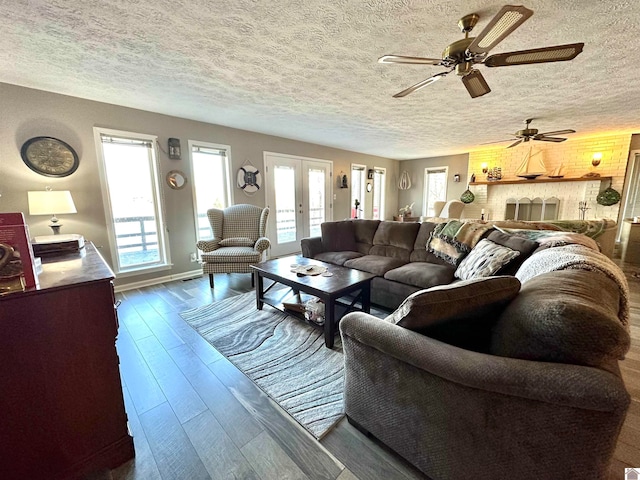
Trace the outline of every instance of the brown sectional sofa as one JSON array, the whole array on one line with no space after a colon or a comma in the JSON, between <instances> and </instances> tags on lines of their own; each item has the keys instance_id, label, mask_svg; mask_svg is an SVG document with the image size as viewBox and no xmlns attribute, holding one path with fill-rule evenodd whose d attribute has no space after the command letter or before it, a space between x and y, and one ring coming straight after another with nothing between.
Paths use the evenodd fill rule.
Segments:
<instances>
[{"instance_id":1,"label":"brown sectional sofa","mask_svg":"<svg viewBox=\"0 0 640 480\"><path fill-rule=\"evenodd\" d=\"M322 228L322 236L302 239L301 246L303 256L376 274L371 284L371 299L374 304L393 310L409 295L419 290L453 282L456 267L426 250L427 243L435 227L447 219L436 219L419 223L411 223L358 219L323 223ZM499 221L489 223L500 227L557 230L565 230L569 227L578 232L588 234L592 233L604 252L608 257L612 255L615 242L615 222L606 220L587 222L523 222Z\"/></svg>"},{"instance_id":2,"label":"brown sectional sofa","mask_svg":"<svg viewBox=\"0 0 640 480\"><path fill-rule=\"evenodd\" d=\"M362 220L324 225L322 238L303 240L303 255L380 274L372 283L372 300L396 310L384 320L362 312L349 313L339 322L345 361L345 412L350 422L367 434L373 435L434 480L470 478L481 480L580 478L607 479L609 465L630 400L617 364L629 349L628 286L620 269L604 255L578 244L537 250L510 276L452 282L455 268L427 251L426 243L437 222L414 224ZM484 301L503 294L502 282L512 290L497 305ZM615 228L601 229L609 235L595 240L614 243ZM498 289L487 289L487 284L498 285ZM442 319L448 309L449 319Z\"/></svg>"}]
</instances>

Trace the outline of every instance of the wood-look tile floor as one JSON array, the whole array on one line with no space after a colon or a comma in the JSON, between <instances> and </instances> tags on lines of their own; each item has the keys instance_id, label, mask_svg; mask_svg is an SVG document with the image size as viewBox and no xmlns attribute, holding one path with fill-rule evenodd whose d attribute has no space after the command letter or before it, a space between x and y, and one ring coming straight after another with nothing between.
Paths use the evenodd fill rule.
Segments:
<instances>
[{"instance_id":1,"label":"wood-look tile floor","mask_svg":"<svg viewBox=\"0 0 640 480\"><path fill-rule=\"evenodd\" d=\"M277 405L183 321L179 312L252 290L248 274L216 275L215 289L210 290L207 277L186 281L177 281L118 294L120 328L117 342L125 402L136 450L135 459L106 474L106 478L146 480L163 479L256 479L391 480L422 479L426 477L381 444L362 435L344 419L319 442L312 437ZM640 280L629 275L632 293L632 348L621 366L627 387L633 398L611 467L611 480L624 479L624 467L640 467Z\"/></svg>"}]
</instances>

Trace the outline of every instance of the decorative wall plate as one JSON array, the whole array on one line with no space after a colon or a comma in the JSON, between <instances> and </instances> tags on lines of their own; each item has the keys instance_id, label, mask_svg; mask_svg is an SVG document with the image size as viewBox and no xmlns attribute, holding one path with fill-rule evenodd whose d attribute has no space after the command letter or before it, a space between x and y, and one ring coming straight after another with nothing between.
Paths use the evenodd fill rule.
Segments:
<instances>
[{"instance_id":1,"label":"decorative wall plate","mask_svg":"<svg viewBox=\"0 0 640 480\"><path fill-rule=\"evenodd\" d=\"M35 172L42 175L52 177L64 177L72 174L78 168L79 162L78 156L71 146L64 142L55 138L49 137L35 137L26 141L21 148L21 156L26 165Z\"/></svg>"}]
</instances>

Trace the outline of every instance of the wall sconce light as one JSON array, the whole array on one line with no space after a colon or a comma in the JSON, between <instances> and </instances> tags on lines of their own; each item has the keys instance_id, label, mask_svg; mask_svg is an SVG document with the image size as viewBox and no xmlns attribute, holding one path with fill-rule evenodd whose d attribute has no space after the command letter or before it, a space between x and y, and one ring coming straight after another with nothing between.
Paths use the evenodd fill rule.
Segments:
<instances>
[{"instance_id":1,"label":"wall sconce light","mask_svg":"<svg viewBox=\"0 0 640 480\"><path fill-rule=\"evenodd\" d=\"M454 173L454 182L456 182L456 183L460 182L460 174L456 173L455 175Z\"/></svg>"},{"instance_id":2,"label":"wall sconce light","mask_svg":"<svg viewBox=\"0 0 640 480\"><path fill-rule=\"evenodd\" d=\"M168 155L170 159L179 160L181 159L181 155L180 140L177 138L168 138Z\"/></svg>"},{"instance_id":3,"label":"wall sconce light","mask_svg":"<svg viewBox=\"0 0 640 480\"><path fill-rule=\"evenodd\" d=\"M486 174L488 171L488 167L487 163L482 163L481 167L482 169L483 174Z\"/></svg>"},{"instance_id":4,"label":"wall sconce light","mask_svg":"<svg viewBox=\"0 0 640 480\"><path fill-rule=\"evenodd\" d=\"M594 167L597 167L601 162L602 158L602 154L601 152L597 152L593 154L592 158L592 162L591 162Z\"/></svg>"}]
</instances>

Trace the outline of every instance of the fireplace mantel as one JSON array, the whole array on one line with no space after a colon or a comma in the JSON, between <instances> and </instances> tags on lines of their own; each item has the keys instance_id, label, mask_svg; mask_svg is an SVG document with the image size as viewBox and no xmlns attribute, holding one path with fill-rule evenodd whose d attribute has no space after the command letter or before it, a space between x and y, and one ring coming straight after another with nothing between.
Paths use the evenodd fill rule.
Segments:
<instances>
[{"instance_id":1,"label":"fireplace mantel","mask_svg":"<svg viewBox=\"0 0 640 480\"><path fill-rule=\"evenodd\" d=\"M524 179L500 180L494 181L482 181L470 182L470 185L487 185L491 186L496 185L514 185L516 184L525 185L543 183L570 182L585 181L600 181L607 180L611 183L612 177L609 176L605 177L590 177L564 178L551 178L547 177L534 179L530 180Z\"/></svg>"}]
</instances>

